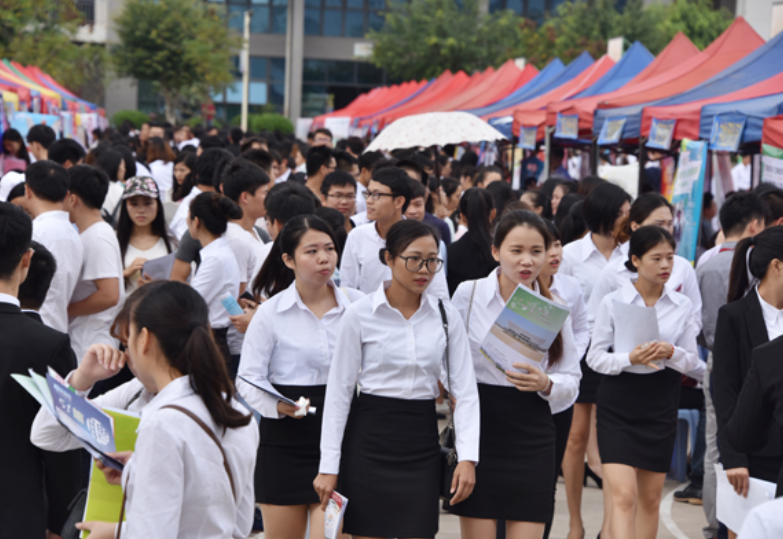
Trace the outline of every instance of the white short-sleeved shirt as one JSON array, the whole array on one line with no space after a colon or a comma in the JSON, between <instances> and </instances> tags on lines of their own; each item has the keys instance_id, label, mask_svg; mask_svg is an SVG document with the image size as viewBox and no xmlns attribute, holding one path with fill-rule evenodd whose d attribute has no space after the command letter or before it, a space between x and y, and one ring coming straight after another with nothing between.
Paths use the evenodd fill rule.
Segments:
<instances>
[{"instance_id":1,"label":"white short-sleeved shirt","mask_svg":"<svg viewBox=\"0 0 783 539\"><path fill-rule=\"evenodd\" d=\"M365 295L354 289L338 289L330 282L338 305L318 319L303 302L294 282L290 286L261 305L249 325L245 337L238 374L253 384L268 380L271 384L302 386L318 386L327 384L329 369L332 361L339 325L346 308L354 301L361 299ZM236 381L237 389L250 406L267 418L278 419L277 399L255 388L238 377Z\"/></svg>"},{"instance_id":2,"label":"white short-sleeved shirt","mask_svg":"<svg viewBox=\"0 0 783 539\"><path fill-rule=\"evenodd\" d=\"M159 238L158 242L152 247L146 250L142 250L135 247L129 243L126 250L124 261L125 268L129 267L135 259L140 258L148 260L152 260L166 256L170 253L163 238ZM137 271L129 277L125 291L126 295L130 295L138 286L138 280L141 275L141 271Z\"/></svg>"},{"instance_id":3,"label":"white short-sleeved shirt","mask_svg":"<svg viewBox=\"0 0 783 539\"><path fill-rule=\"evenodd\" d=\"M229 292L236 300L239 295L240 276L239 270L235 257L224 237L219 237L200 250L201 264L191 282L191 286L203 297L209 308L210 327L217 329L227 328L231 324L228 313L220 300Z\"/></svg>"},{"instance_id":4,"label":"white short-sleeved shirt","mask_svg":"<svg viewBox=\"0 0 783 539\"><path fill-rule=\"evenodd\" d=\"M117 210L117 216L119 216L119 212L118 207L122 200L125 189L123 184L117 181L111 181L109 184L109 188L103 204L102 209L108 215L114 215L115 210Z\"/></svg>"},{"instance_id":5,"label":"white short-sleeved shirt","mask_svg":"<svg viewBox=\"0 0 783 539\"><path fill-rule=\"evenodd\" d=\"M385 294L390 282L380 284L376 291L352 304L347 308L340 325L332 363L329 373L323 419L324 428L322 433L320 473L337 474L340 468L341 446L351 404L358 384L361 393L406 400L423 400L436 398L440 392L437 383L439 379L456 398L455 423L459 460L478 462L479 422L478 393L468 341L459 313L452 305L444 302L449 331L451 388L446 380L445 361L446 340L438 300L425 292L422 296L419 309L408 319L390 305Z\"/></svg>"},{"instance_id":6,"label":"white short-sleeved shirt","mask_svg":"<svg viewBox=\"0 0 783 539\"><path fill-rule=\"evenodd\" d=\"M64 211L51 211L40 214L33 221L33 239L46 247L53 255L57 264L57 268L40 311L43 322L47 325L64 333L68 332L68 320L67 309L79 279L82 265L83 253L83 245L77 230L70 222L68 213Z\"/></svg>"},{"instance_id":7,"label":"white short-sleeved shirt","mask_svg":"<svg viewBox=\"0 0 783 539\"><path fill-rule=\"evenodd\" d=\"M119 287L119 300L117 305L98 313L69 319L68 331L77 360L80 362L90 345L100 343L117 347L118 342L111 335L111 327L117 314L122 307L125 295L122 260L118 242L114 231L109 224L101 220L88 228L80 234L84 252L83 262L79 281L72 296L71 303L82 301L98 290L93 281L101 279L116 279Z\"/></svg>"},{"instance_id":8,"label":"white short-sleeved shirt","mask_svg":"<svg viewBox=\"0 0 783 539\"><path fill-rule=\"evenodd\" d=\"M172 161L167 163L161 160L156 160L149 164L149 168L152 176L156 183L161 193L168 193L171 189L173 185L173 171L174 165Z\"/></svg>"},{"instance_id":9,"label":"white short-sleeved shirt","mask_svg":"<svg viewBox=\"0 0 783 539\"><path fill-rule=\"evenodd\" d=\"M229 222L224 236L236 258L240 274L240 283L246 283L250 288L250 284L255 276L255 270L259 262L257 262L261 249L265 245L260 239L254 229L250 231L245 230L241 225L233 222Z\"/></svg>"},{"instance_id":10,"label":"white short-sleeved shirt","mask_svg":"<svg viewBox=\"0 0 783 539\"><path fill-rule=\"evenodd\" d=\"M180 202L176 212L169 225L169 228L176 238L181 241L182 237L188 229L187 220L191 201L197 196L202 193L198 186L194 186L191 190L189 194L184 197Z\"/></svg>"},{"instance_id":11,"label":"white short-sleeved shirt","mask_svg":"<svg viewBox=\"0 0 783 539\"><path fill-rule=\"evenodd\" d=\"M367 294L374 292L385 281L391 279L391 269L382 263L379 254L381 249L385 247L385 239L381 238L377 231L375 222L354 228L348 236L341 260L340 271L341 286L355 288ZM445 274L445 271L441 270L433 278L428 288L428 294L448 301L449 297Z\"/></svg>"},{"instance_id":12,"label":"white short-sleeved shirt","mask_svg":"<svg viewBox=\"0 0 783 539\"><path fill-rule=\"evenodd\" d=\"M737 539L780 539L783 535L783 498L777 498L754 508L746 518Z\"/></svg>"},{"instance_id":13,"label":"white short-sleeved shirt","mask_svg":"<svg viewBox=\"0 0 783 539\"><path fill-rule=\"evenodd\" d=\"M592 238L592 234L588 233L587 235L564 246L561 266L559 273L577 278L582 288L585 302L589 304L593 286L608 263L617 259L627 259L627 243L616 246L608 261L597 248Z\"/></svg>"},{"instance_id":14,"label":"white short-sleeved shirt","mask_svg":"<svg viewBox=\"0 0 783 539\"><path fill-rule=\"evenodd\" d=\"M355 212L357 215L362 213L366 216L366 200L363 194L367 189L363 184L357 181L356 211Z\"/></svg>"},{"instance_id":15,"label":"white short-sleeved shirt","mask_svg":"<svg viewBox=\"0 0 783 539\"><path fill-rule=\"evenodd\" d=\"M685 295L664 287L663 293L654 306L659 327L659 339L674 346L674 352L671 358L662 361L661 367L671 368L701 382L705 369L705 363L699 357L696 340L699 331L692 314L692 304ZM647 306L632 281L623 281L621 288L604 297L599 306L596 317L591 345L587 358L588 365L597 372L608 375L617 375L624 371L642 375L656 373L655 369L641 365L632 365L629 353L608 352L614 347L615 315L614 302L643 307Z\"/></svg>"}]
</instances>

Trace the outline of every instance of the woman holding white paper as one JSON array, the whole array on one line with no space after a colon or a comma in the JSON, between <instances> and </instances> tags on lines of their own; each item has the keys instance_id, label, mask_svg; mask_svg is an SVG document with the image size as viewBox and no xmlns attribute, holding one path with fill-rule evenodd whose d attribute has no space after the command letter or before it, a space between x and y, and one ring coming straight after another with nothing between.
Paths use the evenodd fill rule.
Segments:
<instances>
[{"instance_id":1,"label":"woman holding white paper","mask_svg":"<svg viewBox=\"0 0 783 539\"><path fill-rule=\"evenodd\" d=\"M604 476L610 491L610 529L613 537L627 539L654 539L657 533L659 506L666 473L669 467L675 439L681 372L701 382L706 367L698 356L696 341L698 329L692 314L692 302L685 296L664 286L672 274L675 244L670 232L656 226L645 226L636 230L630 238L627 267L638 274L636 281L628 281L601 301L596 317L592 341L587 361L591 368L606 376L599 388L597 402L597 431ZM653 309L658 328L657 334L645 321L649 312L645 308ZM632 333L638 342L628 343Z\"/></svg>"},{"instance_id":2,"label":"woman holding white paper","mask_svg":"<svg viewBox=\"0 0 783 539\"><path fill-rule=\"evenodd\" d=\"M456 309L425 292L437 272L442 269L436 230L416 220L403 220L393 225L387 233L386 245L378 254L391 271L392 277L371 294L352 304L342 318L327 386L319 472L314 484L324 508L335 488L349 499L343 531L356 537L434 538L438 530L441 463L435 401L440 394L439 379L457 400L454 414L458 461L451 486L451 504L459 504L471 495L475 481L475 468L479 453L479 406L474 373L464 327Z\"/></svg>"},{"instance_id":3,"label":"woman holding white paper","mask_svg":"<svg viewBox=\"0 0 783 539\"><path fill-rule=\"evenodd\" d=\"M354 289L338 289L331 280L338 258L334 233L326 223L312 214L290 219L278 235L258 277L257 283L269 292L269 299L258 307L245 336L236 384L238 390L248 404L262 415L255 478L256 502L261 504L266 538L304 538L309 520L311 537L323 537L324 515L312 483L318 472L324 398L339 325L350 303L364 296ZM270 382L280 394L295 401L304 396L315 411L314 415L285 403L257 387Z\"/></svg>"},{"instance_id":4,"label":"woman holding white paper","mask_svg":"<svg viewBox=\"0 0 783 539\"><path fill-rule=\"evenodd\" d=\"M577 395L581 373L579 363L581 357L577 349L569 317L541 363L530 360L513 363L517 370L502 372L482 354L481 347L493 325L518 287L522 286L562 305L563 300L552 295L540 272L547 262L551 239L543 220L533 212L517 210L508 213L501 218L494 236L492 254L501 266L485 278L462 283L453 296L453 304L460 313L467 328L481 405L481 465L476 468L476 488L470 499L449 509L460 516L463 539L495 537L497 520L506 519L506 537L510 539L540 538L553 515L556 471L556 433L553 415L571 407Z\"/></svg>"}]
</instances>

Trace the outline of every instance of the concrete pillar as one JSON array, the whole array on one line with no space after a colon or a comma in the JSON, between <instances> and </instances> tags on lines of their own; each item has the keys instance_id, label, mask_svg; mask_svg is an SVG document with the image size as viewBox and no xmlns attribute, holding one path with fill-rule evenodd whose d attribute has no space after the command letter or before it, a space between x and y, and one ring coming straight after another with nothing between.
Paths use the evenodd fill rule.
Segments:
<instances>
[{"instance_id":1,"label":"concrete pillar","mask_svg":"<svg viewBox=\"0 0 783 539\"><path fill-rule=\"evenodd\" d=\"M304 38L304 18L305 0L290 0L288 4L288 14L285 53L286 62L285 81L284 115L288 117L294 124L301 115Z\"/></svg>"},{"instance_id":2,"label":"concrete pillar","mask_svg":"<svg viewBox=\"0 0 783 539\"><path fill-rule=\"evenodd\" d=\"M488 14L489 12L489 0L479 0L478 5L480 15L481 14Z\"/></svg>"}]
</instances>

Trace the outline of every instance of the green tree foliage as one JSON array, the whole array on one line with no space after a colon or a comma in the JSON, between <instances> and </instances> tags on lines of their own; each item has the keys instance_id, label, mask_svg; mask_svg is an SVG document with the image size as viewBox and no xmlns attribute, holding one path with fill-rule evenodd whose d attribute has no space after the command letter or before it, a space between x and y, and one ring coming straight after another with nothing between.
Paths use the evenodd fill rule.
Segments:
<instances>
[{"instance_id":1,"label":"green tree foliage","mask_svg":"<svg viewBox=\"0 0 783 539\"><path fill-rule=\"evenodd\" d=\"M286 117L276 113L266 112L261 114L248 114L248 130L254 132L268 131L269 132L279 132L283 134L294 134L294 127L291 121ZM234 126L240 126L241 122L241 115L233 117L230 124Z\"/></svg>"},{"instance_id":2,"label":"green tree foliage","mask_svg":"<svg viewBox=\"0 0 783 539\"><path fill-rule=\"evenodd\" d=\"M231 60L241 46L241 38L227 28L224 12L217 7L198 0L129 0L116 20L117 32L121 43L112 51L112 59L118 75L152 81L164 97L167 120L173 123L176 119L176 111L184 97L190 100L195 96L205 99L213 92L221 91L233 81L233 65Z\"/></svg>"},{"instance_id":3,"label":"green tree foliage","mask_svg":"<svg viewBox=\"0 0 783 539\"><path fill-rule=\"evenodd\" d=\"M126 121L128 121L137 129L141 128L144 123L149 123L150 119L149 115L143 112L135 110L119 110L112 117L112 123L117 127L121 126Z\"/></svg>"},{"instance_id":4,"label":"green tree foliage","mask_svg":"<svg viewBox=\"0 0 783 539\"><path fill-rule=\"evenodd\" d=\"M492 66L497 67L509 58L522 57L540 68L556 57L567 63L586 50L595 58L605 54L608 39L621 36L630 42L639 40L654 54L658 54L671 40L678 31L682 31L701 49L707 46L731 24L734 16L724 8L715 11L711 0L675 0L668 4L655 2L645 6L643 0L628 0L622 13L615 8L617 0L576 0L564 3L540 25L518 16L510 10L486 15L479 14L477 0L465 0L460 8L455 0L419 0L412 2L395 2L385 15L385 28L369 35L375 42L373 62L389 71L390 76L405 79L419 79L437 76L447 69L455 72L461 69L469 73Z\"/></svg>"}]
</instances>

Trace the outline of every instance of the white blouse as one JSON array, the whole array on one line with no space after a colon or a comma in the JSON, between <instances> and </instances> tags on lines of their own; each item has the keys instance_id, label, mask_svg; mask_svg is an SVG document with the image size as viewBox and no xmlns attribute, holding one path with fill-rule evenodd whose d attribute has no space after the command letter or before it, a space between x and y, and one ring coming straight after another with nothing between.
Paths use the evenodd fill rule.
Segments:
<instances>
[{"instance_id":1,"label":"white blouse","mask_svg":"<svg viewBox=\"0 0 783 539\"><path fill-rule=\"evenodd\" d=\"M754 290L758 297L762 312L769 340L771 341L783 335L783 311L766 302L758 291L757 285Z\"/></svg>"},{"instance_id":2,"label":"white blouse","mask_svg":"<svg viewBox=\"0 0 783 539\"><path fill-rule=\"evenodd\" d=\"M587 307L589 325L592 330L597 310L603 298L612 292L620 288L624 280L636 280L637 274L627 269L624 263L628 260L627 255L625 258L612 260L604 269L594 285L591 298ZM702 325L702 303L701 294L695 272L689 261L681 256L675 255L671 276L665 286L669 289L683 294L690 299L693 306L693 318L700 330Z\"/></svg>"},{"instance_id":3,"label":"white blouse","mask_svg":"<svg viewBox=\"0 0 783 539\"><path fill-rule=\"evenodd\" d=\"M286 289L262 304L248 326L243 346L236 383L237 390L251 407L267 418L273 419L284 418L277 411L277 399L251 385L266 380L274 384L304 386L326 385L333 356L339 326L347 307L365 295L353 289L336 289L330 280L338 304L319 320L303 302L294 282ZM239 377L247 378L250 384Z\"/></svg>"},{"instance_id":4,"label":"white blouse","mask_svg":"<svg viewBox=\"0 0 783 539\"><path fill-rule=\"evenodd\" d=\"M563 299L565 303L571 310L569 318L572 327L575 343L576 353L580 361L586 352L590 342L590 326L588 322L588 313L580 283L576 278L558 273L554 275L550 289L553 294Z\"/></svg>"},{"instance_id":5,"label":"white blouse","mask_svg":"<svg viewBox=\"0 0 783 539\"><path fill-rule=\"evenodd\" d=\"M251 531L254 514L254 487L253 480L259 435L257 424L252 420L246 426L226 429L216 426L200 396L195 393L187 375L170 382L142 411L135 451L123 470L122 482L127 498L126 509L127 521L123 527L122 537L126 539L219 539L247 537ZM236 494L235 500L219 448L195 421L178 410L160 409L169 404L176 404L196 414L215 434L222 444L233 478ZM245 414L246 409L234 400L233 407Z\"/></svg>"},{"instance_id":6,"label":"white blouse","mask_svg":"<svg viewBox=\"0 0 783 539\"><path fill-rule=\"evenodd\" d=\"M148 260L152 260L166 256L169 254L164 238L159 238L158 242L150 248L145 250L138 249L129 243L127 247L124 259L124 267L126 268L132 264L135 259L140 258ZM126 296L129 296L138 286L138 280L141 275L141 269L131 275L128 279L125 289Z\"/></svg>"},{"instance_id":7,"label":"white blouse","mask_svg":"<svg viewBox=\"0 0 783 539\"><path fill-rule=\"evenodd\" d=\"M457 449L460 461L479 461L479 406L476 380L464 327L456 309L444 301L449 330L450 364L452 387L448 386L445 368L446 339L437 298L423 293L419 309L408 319L389 304L386 296L387 280L373 293L352 304L345 312L340 326L328 380L323 419L324 428L322 432L320 473L339 474L342 441L351 404L358 383L361 393L391 398L410 400L434 399L439 395L438 380L455 396L457 403L454 418L457 435Z\"/></svg>"},{"instance_id":8,"label":"white blouse","mask_svg":"<svg viewBox=\"0 0 783 539\"><path fill-rule=\"evenodd\" d=\"M664 287L662 296L655 304L660 339L675 346L672 358L663 361L665 367L673 369L699 381L704 377L705 363L699 358L696 341L699 330L692 315L693 309L692 304L688 298L682 294ZM621 288L604 297L599 306L594 327L592 342L587 358L588 365L597 372L608 375L617 375L634 367L630 361L630 354L609 352L614 345L614 337L615 317L613 305L615 301L631 305L647 307L632 281L623 281ZM643 372L635 367L631 372L642 375L658 372L651 368L646 368Z\"/></svg>"},{"instance_id":9,"label":"white blouse","mask_svg":"<svg viewBox=\"0 0 783 539\"><path fill-rule=\"evenodd\" d=\"M477 381L483 384L510 387L515 387L506 378L481 352L480 348L492 326L506 305L499 291L499 269L494 269L487 278L476 280L475 295L473 291L474 281L467 281L460 284L453 296L452 303L469 329L469 344ZM552 413L559 413L572 405L578 394L581 371L579 363L581 358L575 344L575 340L569 316L561 332L563 337L564 351L563 356L557 364L550 366L548 353L541 364L541 368L550 378L553 383L552 389L549 395L538 392L540 397L549 402ZM473 302L471 308L471 295L473 295ZM562 300L557 303L565 304Z\"/></svg>"},{"instance_id":10,"label":"white blouse","mask_svg":"<svg viewBox=\"0 0 783 539\"><path fill-rule=\"evenodd\" d=\"M241 278L236 259L225 238L221 236L200 250L201 264L191 282L191 286L203 297L209 308L209 320L211 328L226 328L231 324L228 313L221 301L226 293L230 293L234 298L238 300Z\"/></svg>"},{"instance_id":11,"label":"white blouse","mask_svg":"<svg viewBox=\"0 0 783 539\"><path fill-rule=\"evenodd\" d=\"M589 304L593 286L608 263L617 259L627 259L628 243L616 246L608 261L597 248L592 239L592 232L587 235L564 246L561 266L559 273L577 278L582 288L585 302Z\"/></svg>"}]
</instances>

